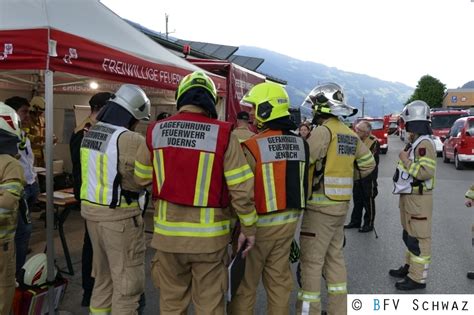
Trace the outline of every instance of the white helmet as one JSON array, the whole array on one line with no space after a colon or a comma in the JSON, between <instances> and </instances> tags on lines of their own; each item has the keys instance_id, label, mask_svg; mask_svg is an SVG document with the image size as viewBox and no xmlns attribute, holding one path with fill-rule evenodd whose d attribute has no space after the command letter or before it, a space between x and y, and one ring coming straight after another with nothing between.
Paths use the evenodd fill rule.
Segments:
<instances>
[{"instance_id":1,"label":"white helmet","mask_svg":"<svg viewBox=\"0 0 474 315\"><path fill-rule=\"evenodd\" d=\"M355 108L345 103L344 95L342 87L338 84L329 82L317 86L310 92L301 106L313 109L313 114L323 113L341 117L347 117L355 115L359 111Z\"/></svg>"},{"instance_id":2,"label":"white helmet","mask_svg":"<svg viewBox=\"0 0 474 315\"><path fill-rule=\"evenodd\" d=\"M46 254L42 253L33 256L23 265L22 269L23 275L20 281L24 284L30 286L39 286L45 284L47 279L47 258ZM54 277L56 277L58 269L54 268Z\"/></svg>"},{"instance_id":3,"label":"white helmet","mask_svg":"<svg viewBox=\"0 0 474 315\"><path fill-rule=\"evenodd\" d=\"M21 140L20 118L16 112L13 108L7 105L0 101L0 130L3 130L12 135L17 137Z\"/></svg>"},{"instance_id":4,"label":"white helmet","mask_svg":"<svg viewBox=\"0 0 474 315\"><path fill-rule=\"evenodd\" d=\"M430 122L431 120L430 108L425 102L420 100L416 100L406 105L402 111L401 116L405 123L415 121L425 121Z\"/></svg>"},{"instance_id":5,"label":"white helmet","mask_svg":"<svg viewBox=\"0 0 474 315\"><path fill-rule=\"evenodd\" d=\"M150 108L151 104L149 99L143 90L139 86L131 84L123 84L113 96L110 100L124 108L138 120L150 120Z\"/></svg>"}]
</instances>

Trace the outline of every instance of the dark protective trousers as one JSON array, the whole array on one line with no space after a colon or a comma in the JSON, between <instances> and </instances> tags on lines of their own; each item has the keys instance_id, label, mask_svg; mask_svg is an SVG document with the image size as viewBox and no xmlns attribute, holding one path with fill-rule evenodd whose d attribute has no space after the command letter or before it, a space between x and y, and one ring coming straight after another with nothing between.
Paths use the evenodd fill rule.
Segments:
<instances>
[{"instance_id":1,"label":"dark protective trousers","mask_svg":"<svg viewBox=\"0 0 474 315\"><path fill-rule=\"evenodd\" d=\"M365 207L365 211L363 225L366 226L373 226L376 212L375 205L375 199L373 185L372 181L355 181L353 188L353 201L354 205L352 213L350 222L360 226L362 222L362 212Z\"/></svg>"}]
</instances>

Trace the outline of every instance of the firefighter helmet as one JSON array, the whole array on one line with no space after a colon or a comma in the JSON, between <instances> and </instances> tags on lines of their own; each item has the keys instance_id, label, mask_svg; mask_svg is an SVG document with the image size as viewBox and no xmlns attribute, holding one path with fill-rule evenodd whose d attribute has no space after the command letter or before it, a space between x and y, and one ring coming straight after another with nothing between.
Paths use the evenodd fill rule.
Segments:
<instances>
[{"instance_id":1,"label":"firefighter helmet","mask_svg":"<svg viewBox=\"0 0 474 315\"><path fill-rule=\"evenodd\" d=\"M306 107L310 107L315 115L320 114L327 114L339 117L349 117L355 115L358 111L357 109L345 103L344 93L342 87L335 83L325 83L315 87L308 95L301 106Z\"/></svg>"},{"instance_id":2,"label":"firefighter helmet","mask_svg":"<svg viewBox=\"0 0 474 315\"><path fill-rule=\"evenodd\" d=\"M290 106L289 97L285 89L280 85L275 83L265 82L256 85L244 95L240 103L245 106L250 106L254 107L255 113L255 117L259 125L261 125L266 122L274 120L283 117L290 116L289 109Z\"/></svg>"},{"instance_id":3,"label":"firefighter helmet","mask_svg":"<svg viewBox=\"0 0 474 315\"><path fill-rule=\"evenodd\" d=\"M175 97L177 102L181 96L185 93L192 88L199 87L203 88L209 92L215 102L217 102L217 90L214 83L211 78L202 71L196 71L189 74L182 78L176 91Z\"/></svg>"},{"instance_id":4,"label":"firefighter helmet","mask_svg":"<svg viewBox=\"0 0 474 315\"><path fill-rule=\"evenodd\" d=\"M110 101L114 102L128 111L135 119L140 120L150 120L150 110L151 104L149 99L143 90L139 86L131 84L123 84L113 96L112 94Z\"/></svg>"},{"instance_id":5,"label":"firefighter helmet","mask_svg":"<svg viewBox=\"0 0 474 315\"><path fill-rule=\"evenodd\" d=\"M402 111L401 116L405 123L415 121L425 121L430 122L431 120L430 108L427 104L426 102L420 100L416 100L406 105Z\"/></svg>"},{"instance_id":6,"label":"firefighter helmet","mask_svg":"<svg viewBox=\"0 0 474 315\"><path fill-rule=\"evenodd\" d=\"M19 280L20 283L30 286L39 286L45 284L47 280L47 256L43 253L39 253L30 258L23 266L21 272L21 276ZM56 267L54 267L54 277L56 277L57 271Z\"/></svg>"},{"instance_id":7,"label":"firefighter helmet","mask_svg":"<svg viewBox=\"0 0 474 315\"><path fill-rule=\"evenodd\" d=\"M11 107L7 105L0 101L0 129L12 135L13 136L18 137L21 141L21 136L20 119L18 115L15 110Z\"/></svg>"}]
</instances>

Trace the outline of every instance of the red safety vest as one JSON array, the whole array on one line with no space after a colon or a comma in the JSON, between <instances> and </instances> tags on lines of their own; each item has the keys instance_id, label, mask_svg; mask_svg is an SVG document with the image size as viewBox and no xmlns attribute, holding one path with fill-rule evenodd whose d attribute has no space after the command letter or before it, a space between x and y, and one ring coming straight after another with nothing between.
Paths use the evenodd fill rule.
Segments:
<instances>
[{"instance_id":1,"label":"red safety vest","mask_svg":"<svg viewBox=\"0 0 474 315\"><path fill-rule=\"evenodd\" d=\"M256 160L255 173L255 193L254 195L257 213L261 214L288 209L300 209L305 207L305 203L307 191L307 172L309 155L308 145L301 137L278 130L267 130L245 141L243 144L250 152Z\"/></svg>"},{"instance_id":2,"label":"red safety vest","mask_svg":"<svg viewBox=\"0 0 474 315\"><path fill-rule=\"evenodd\" d=\"M153 163L153 196L176 204L199 207L210 207L223 208L228 206L229 202L228 191L224 176L224 157L228 144L231 131L231 124L206 117L205 115L198 113L183 112L163 120L156 122L148 127L147 134L147 145L152 153Z\"/></svg>"}]
</instances>

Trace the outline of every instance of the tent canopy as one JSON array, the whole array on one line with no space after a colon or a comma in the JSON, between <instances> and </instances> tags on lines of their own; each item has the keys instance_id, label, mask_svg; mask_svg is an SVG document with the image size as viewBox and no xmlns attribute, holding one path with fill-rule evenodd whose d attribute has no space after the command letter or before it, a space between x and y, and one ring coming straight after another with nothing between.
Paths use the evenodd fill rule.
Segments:
<instances>
[{"instance_id":1,"label":"tent canopy","mask_svg":"<svg viewBox=\"0 0 474 315\"><path fill-rule=\"evenodd\" d=\"M0 5L0 69L16 70L21 69L46 69L115 81L120 81L170 90L176 89L178 82L183 76L200 68L173 54L131 26L97 0L1 0ZM211 75L221 95L225 93L225 79L216 75Z\"/></svg>"}]
</instances>

